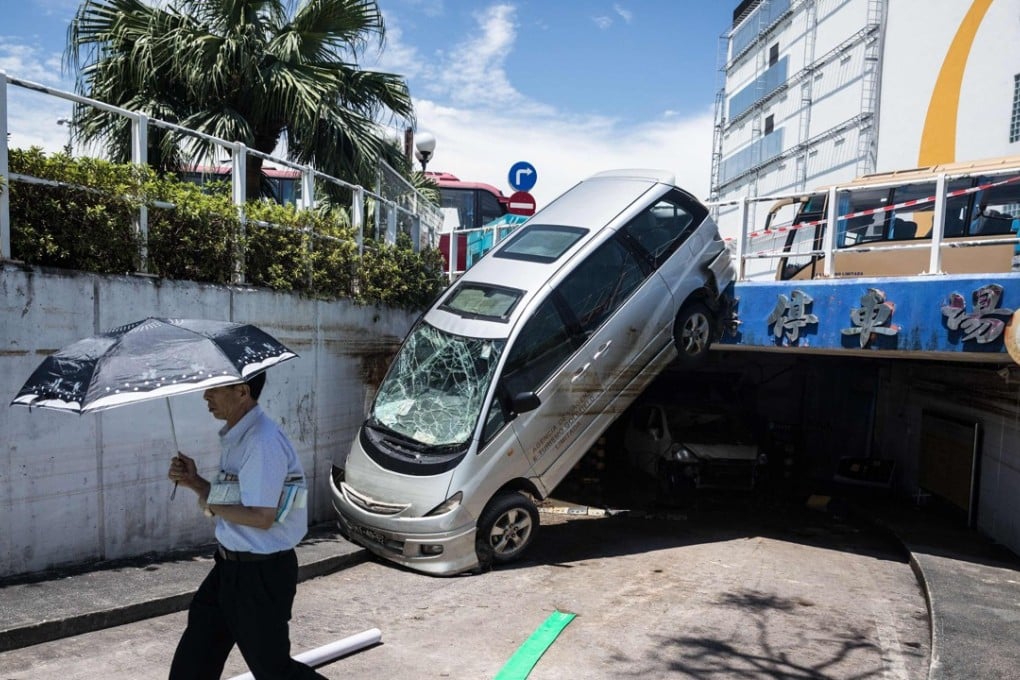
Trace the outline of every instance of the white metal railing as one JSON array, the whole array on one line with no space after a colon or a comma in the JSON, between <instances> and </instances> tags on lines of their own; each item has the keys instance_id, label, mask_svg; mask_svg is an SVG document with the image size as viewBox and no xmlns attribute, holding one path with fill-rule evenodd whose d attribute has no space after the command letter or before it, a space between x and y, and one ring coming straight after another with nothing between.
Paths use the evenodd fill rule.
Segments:
<instances>
[{"instance_id":1,"label":"white metal railing","mask_svg":"<svg viewBox=\"0 0 1020 680\"><path fill-rule=\"evenodd\" d=\"M991 168L984 167L972 172L946 173L931 176L854 186L832 186L827 189L827 212L824 219L796 224L786 222L756 229L749 223L749 205L799 199L819 192L811 191L760 196L748 196L705 203L717 216L721 208L736 207L739 229L736 237L726 239L737 263L737 280L745 280L748 262L756 260L777 260L787 257L819 257L823 262L823 276L832 277L835 272L834 260L841 253L854 253L927 249L929 253L928 269L920 274L943 274L942 263L946 202L950 198L963 196L1006 184L1020 183L1020 166ZM838 247L838 222L864 214L878 213L932 204L932 229L930 237L907 241L875 241L866 246ZM931 183L935 181L935 194L903 203L838 214L839 194ZM791 250L785 243L790 232L802 229L811 229L824 223L825 231L821 249ZM1020 243L1019 235L1014 237L990 238L953 238L951 243L953 248L969 248ZM986 184L949 191L949 181L976 176L993 178ZM773 246L779 241L778 247L754 248L753 241L764 243L767 238Z\"/></svg>"},{"instance_id":2,"label":"white metal railing","mask_svg":"<svg viewBox=\"0 0 1020 680\"><path fill-rule=\"evenodd\" d=\"M309 166L247 148L243 143L220 138L72 93L13 77L0 69L0 260L11 259L11 229L8 184L12 182L50 182L25 175L12 175L9 170L8 125L8 87L14 86L119 115L129 120L131 127L131 162L138 165L147 164L147 138L150 125L207 142L230 151L232 198L240 219L242 243L245 229L246 175L245 170L248 156L253 156L299 172L301 179L301 208L314 207L316 180L351 190L350 212L351 225L357 235L359 254L363 252L365 231L364 216L367 207L375 216L374 235L394 243L400 223L411 236L416 251L425 246L436 247L442 224L441 211L383 162L380 169L389 179L388 185L397 185L397 197L386 196L381 182L377 192L323 173ZM149 206L171 208L171 204L141 204L136 214L134 227L140 241L140 272L147 272L148 210ZM235 260L234 280L239 283L244 281L244 252L237 252ZM301 231L284 225L263 225L289 230ZM387 227L381 227L383 218Z\"/></svg>"},{"instance_id":3,"label":"white metal railing","mask_svg":"<svg viewBox=\"0 0 1020 680\"><path fill-rule=\"evenodd\" d=\"M511 214L507 221L495 221L481 227L455 230L444 234L449 236L447 264L447 277L451 282L461 275L486 253L507 237L517 228L528 219L524 217L515 220ZM464 269L459 268L460 255L463 247L464 253Z\"/></svg>"}]
</instances>

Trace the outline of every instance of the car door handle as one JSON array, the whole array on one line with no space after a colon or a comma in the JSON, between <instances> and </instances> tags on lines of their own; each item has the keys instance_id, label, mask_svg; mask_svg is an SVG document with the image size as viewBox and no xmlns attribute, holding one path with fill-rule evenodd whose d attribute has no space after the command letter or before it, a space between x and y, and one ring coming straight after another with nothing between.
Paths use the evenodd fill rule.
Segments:
<instances>
[{"instance_id":1,"label":"car door handle","mask_svg":"<svg viewBox=\"0 0 1020 680\"><path fill-rule=\"evenodd\" d=\"M589 367L590 365L590 361L577 369L574 373L571 378L571 382L576 382Z\"/></svg>"},{"instance_id":2,"label":"car door handle","mask_svg":"<svg viewBox=\"0 0 1020 680\"><path fill-rule=\"evenodd\" d=\"M598 349L593 356L593 360L596 360L606 352L612 343L612 340L608 340L600 347Z\"/></svg>"}]
</instances>

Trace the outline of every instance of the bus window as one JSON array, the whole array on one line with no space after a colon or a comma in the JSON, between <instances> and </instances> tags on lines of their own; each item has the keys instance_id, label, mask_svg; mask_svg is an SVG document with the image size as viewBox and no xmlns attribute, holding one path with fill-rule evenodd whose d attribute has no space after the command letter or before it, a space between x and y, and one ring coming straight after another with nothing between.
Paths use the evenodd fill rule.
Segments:
<instances>
[{"instance_id":1,"label":"bus window","mask_svg":"<svg viewBox=\"0 0 1020 680\"><path fill-rule=\"evenodd\" d=\"M878 213L837 220L837 248L843 248L884 239L884 224L886 213ZM837 214L842 215L879 208L887 204L888 196L888 189L862 189L853 191L840 193Z\"/></svg>"},{"instance_id":2,"label":"bus window","mask_svg":"<svg viewBox=\"0 0 1020 680\"><path fill-rule=\"evenodd\" d=\"M966 194L958 196L947 198L945 212L943 237L957 237L964 236L967 230L968 223L969 209L972 199L971 195ZM952 179L947 186L947 192L953 192L974 186L975 178Z\"/></svg>"},{"instance_id":3,"label":"bus window","mask_svg":"<svg viewBox=\"0 0 1020 680\"><path fill-rule=\"evenodd\" d=\"M819 257L810 252L821 249L824 224L814 224L825 218L826 194L813 194L800 204L800 208L795 217L793 228L789 231L784 248L790 255L780 260L778 275L781 280L812 278L816 275L816 267Z\"/></svg>"},{"instance_id":4,"label":"bus window","mask_svg":"<svg viewBox=\"0 0 1020 680\"><path fill-rule=\"evenodd\" d=\"M475 208L474 204L475 192L468 190L445 188L441 188L441 209L444 216L444 231L450 231L475 227Z\"/></svg>"},{"instance_id":5,"label":"bus window","mask_svg":"<svg viewBox=\"0 0 1020 680\"><path fill-rule=\"evenodd\" d=\"M820 241L823 225L795 228L789 233L785 249L790 254L780 261L779 277L781 280L813 278L815 274L814 266L818 259L818 255L809 254L820 247Z\"/></svg>"},{"instance_id":6,"label":"bus window","mask_svg":"<svg viewBox=\"0 0 1020 680\"><path fill-rule=\"evenodd\" d=\"M477 226L482 226L502 216L506 212L504 207L494 195L484 192L478 192L479 206L479 210L481 218L481 224Z\"/></svg>"},{"instance_id":7,"label":"bus window","mask_svg":"<svg viewBox=\"0 0 1020 680\"><path fill-rule=\"evenodd\" d=\"M919 238L930 238L934 212L934 201L926 201L921 203L895 210L890 213L890 221L888 235L888 239L898 241ZM922 200L935 195L936 189L935 182L919 184L910 184L895 188L892 193L892 203L897 204L914 200Z\"/></svg>"},{"instance_id":8,"label":"bus window","mask_svg":"<svg viewBox=\"0 0 1020 680\"><path fill-rule=\"evenodd\" d=\"M1020 217L1020 183L1012 183L977 192L975 196L970 227L970 233L975 236L988 235L1000 235L1009 234L1014 231L1014 220ZM979 184L990 183L1000 178L981 177L977 180Z\"/></svg>"},{"instance_id":9,"label":"bus window","mask_svg":"<svg viewBox=\"0 0 1020 680\"><path fill-rule=\"evenodd\" d=\"M941 272L957 274L1010 271L1020 269L1020 245L1009 241L1020 233L1020 157L965 162L868 175L838 187L837 219L831 275L837 277L892 276L914 276L927 273L934 264ZM820 252L827 243L824 234L829 190L819 189L802 199L793 225L815 225L797 228L788 233L776 276L778 280L807 279L822 275ZM942 173L947 177L944 222L939 226L946 241L936 258L920 243L906 243L932 239L938 176ZM780 199L772 208L773 213L790 204L790 199ZM786 225L776 224L777 232ZM988 187L976 192L978 186Z\"/></svg>"}]
</instances>

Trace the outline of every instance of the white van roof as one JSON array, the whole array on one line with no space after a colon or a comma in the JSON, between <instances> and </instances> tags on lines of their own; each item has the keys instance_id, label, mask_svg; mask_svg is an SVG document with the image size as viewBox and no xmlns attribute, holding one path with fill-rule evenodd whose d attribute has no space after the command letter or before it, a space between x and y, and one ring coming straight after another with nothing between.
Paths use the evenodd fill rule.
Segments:
<instances>
[{"instance_id":1,"label":"white van roof","mask_svg":"<svg viewBox=\"0 0 1020 680\"><path fill-rule=\"evenodd\" d=\"M661 183L666 184L675 185L675 175L667 170L657 169L649 169L633 168L631 169L619 169L603 171L590 176L588 179L604 178L621 179L634 179Z\"/></svg>"},{"instance_id":2,"label":"white van roof","mask_svg":"<svg viewBox=\"0 0 1020 680\"><path fill-rule=\"evenodd\" d=\"M633 213L649 204L648 192L653 191L660 196L670 190L669 176L661 171L624 170L604 172L580 182L559 196L529 219L520 230L496 246L463 274L457 283L472 283L506 287L522 291L521 299L508 320L503 322L463 317L437 306L427 312L426 319L438 328L459 335L483 338L508 337L517 321L535 297L573 262L576 255L590 248L593 241L599 240L609 225L630 218ZM501 251L527 231L543 228L580 231L583 235L553 261L531 260L501 256Z\"/></svg>"}]
</instances>

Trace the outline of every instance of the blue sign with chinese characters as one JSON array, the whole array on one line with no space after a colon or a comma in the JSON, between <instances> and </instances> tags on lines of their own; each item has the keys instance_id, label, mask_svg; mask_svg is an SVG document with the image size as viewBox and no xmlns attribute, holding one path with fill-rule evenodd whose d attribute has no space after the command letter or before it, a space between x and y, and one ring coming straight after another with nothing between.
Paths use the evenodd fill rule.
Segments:
<instances>
[{"instance_id":1,"label":"blue sign with chinese characters","mask_svg":"<svg viewBox=\"0 0 1020 680\"><path fill-rule=\"evenodd\" d=\"M533 165L525 161L518 161L510 169L508 176L509 185L516 191L530 191L535 185L537 181L537 172Z\"/></svg>"},{"instance_id":2,"label":"blue sign with chinese characters","mask_svg":"<svg viewBox=\"0 0 1020 680\"><path fill-rule=\"evenodd\" d=\"M719 344L776 349L821 351L825 353L866 355L881 351L886 357L897 355L949 359L964 352L971 359L1005 363L1020 355L1020 334L1009 331L1020 319L1020 272L954 275L770 282L736 282L731 291L737 300L738 332L725 334Z\"/></svg>"}]
</instances>

